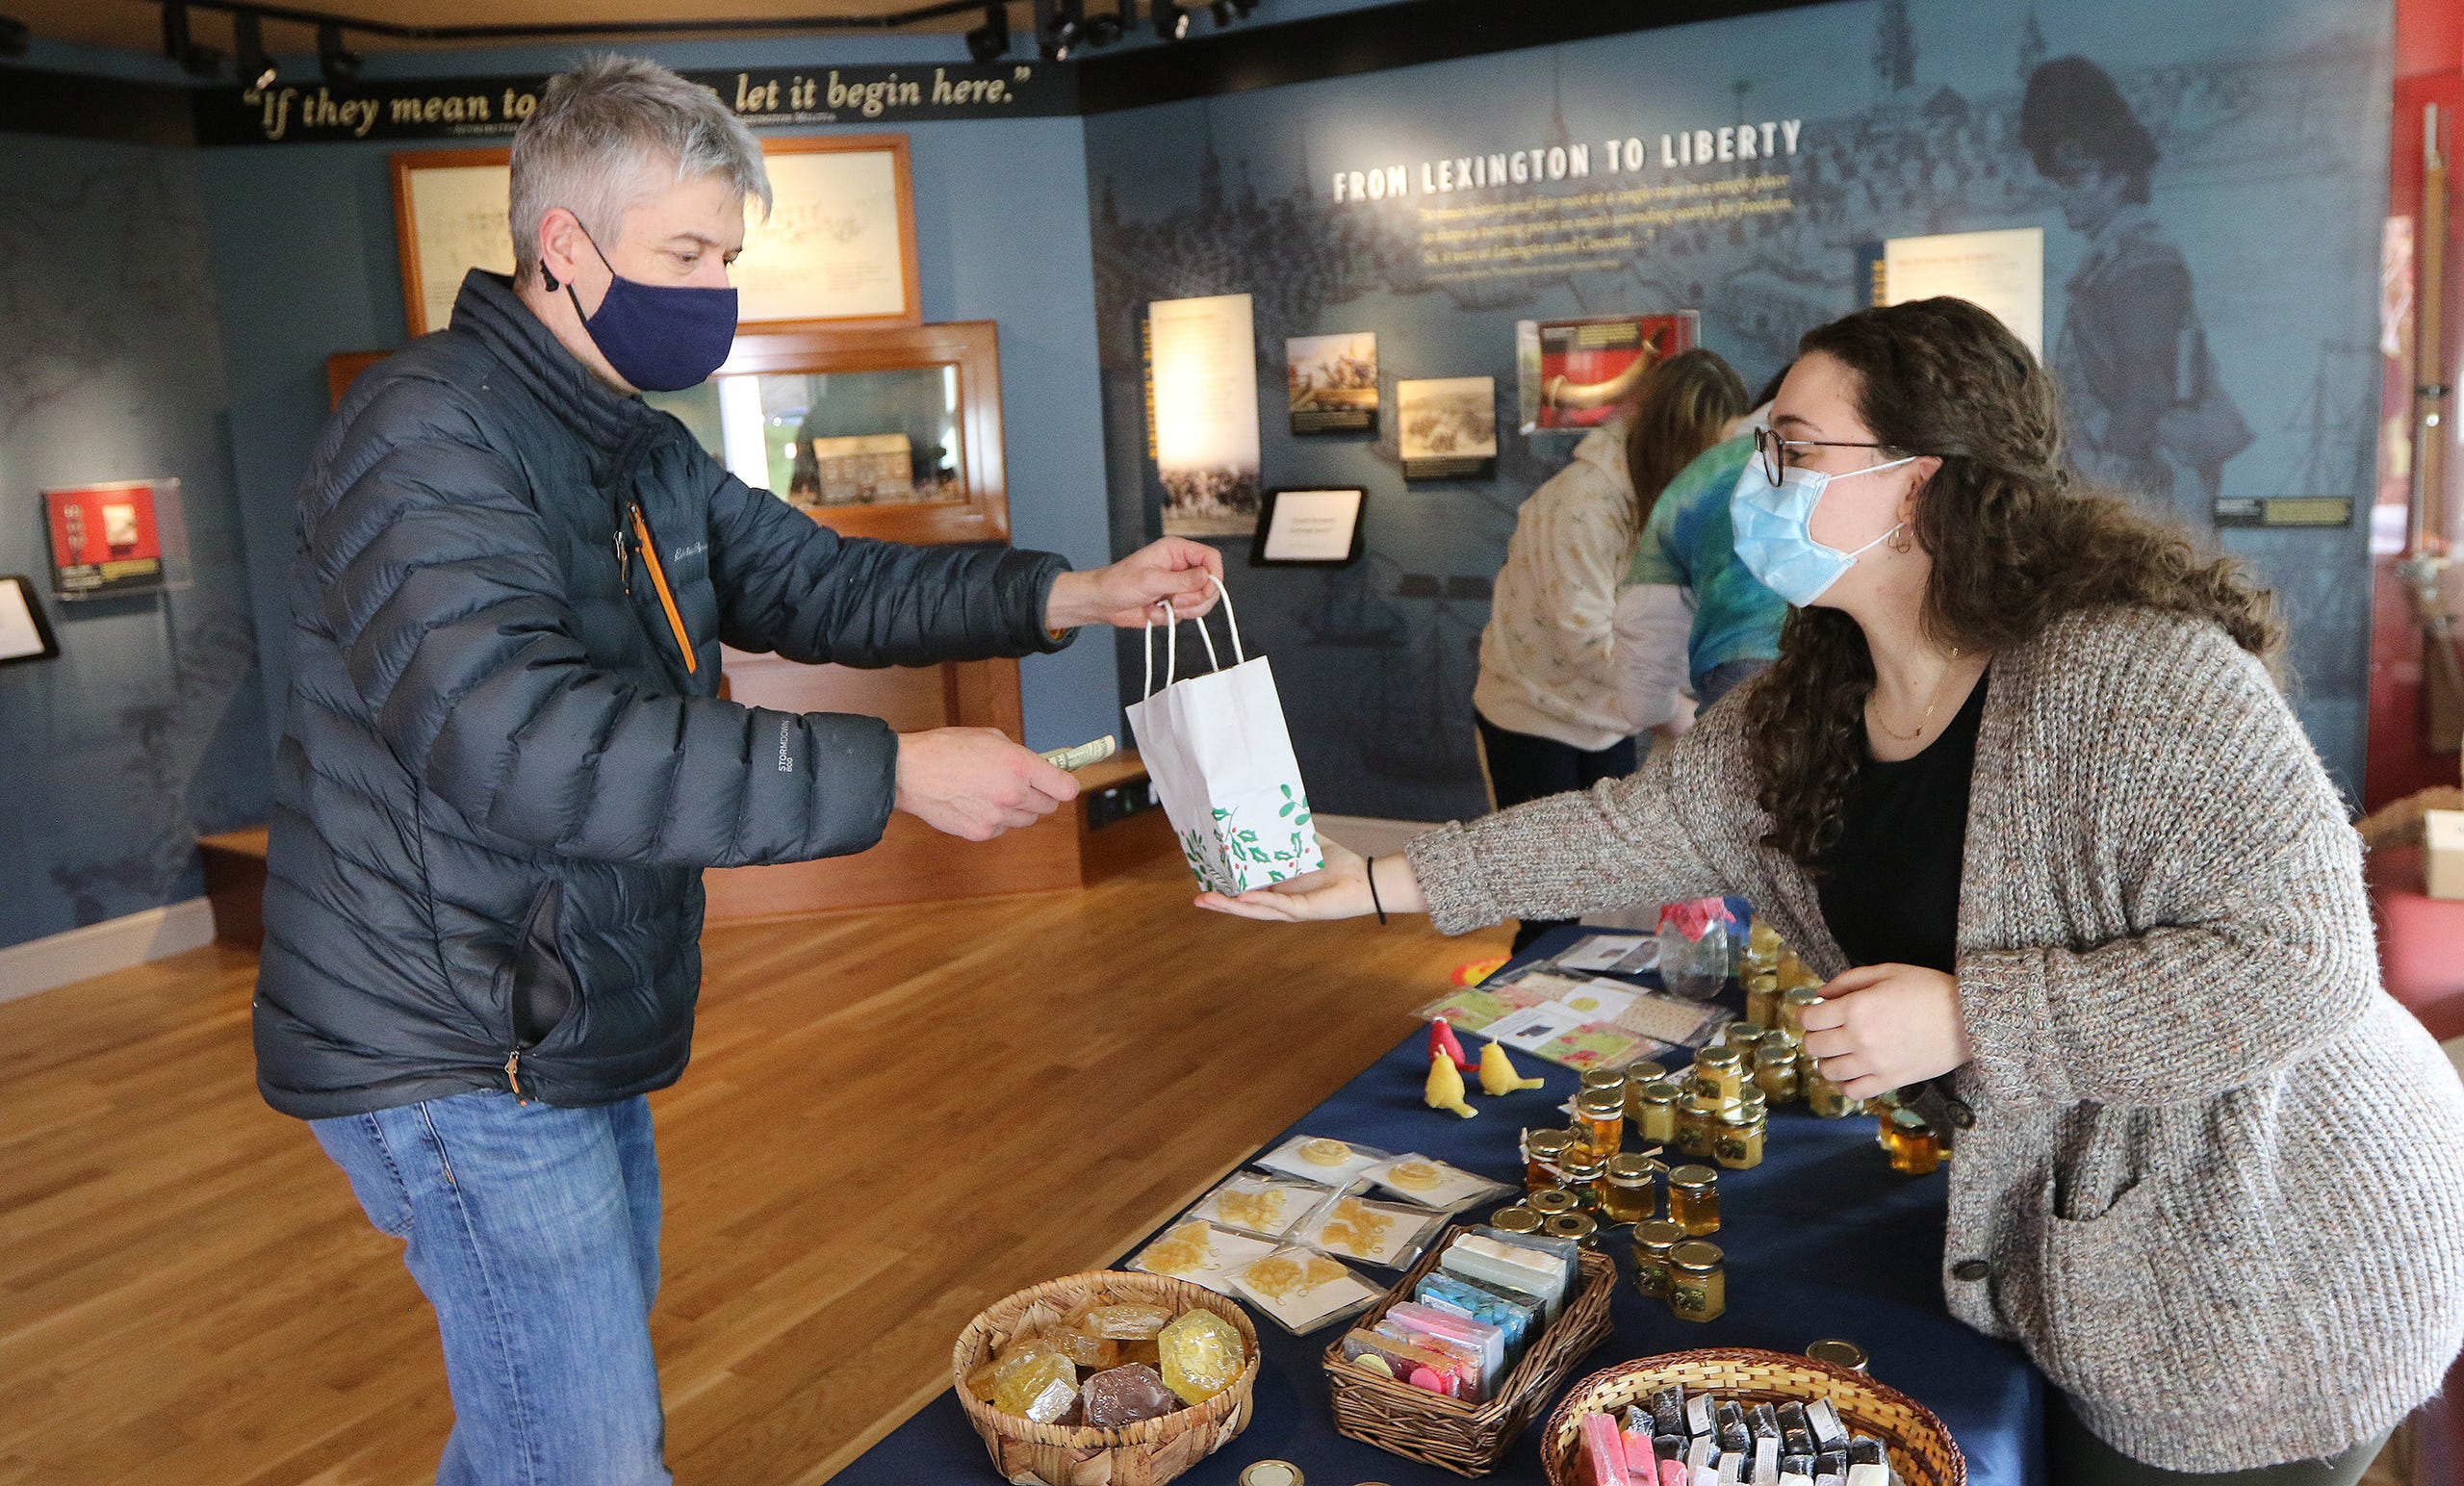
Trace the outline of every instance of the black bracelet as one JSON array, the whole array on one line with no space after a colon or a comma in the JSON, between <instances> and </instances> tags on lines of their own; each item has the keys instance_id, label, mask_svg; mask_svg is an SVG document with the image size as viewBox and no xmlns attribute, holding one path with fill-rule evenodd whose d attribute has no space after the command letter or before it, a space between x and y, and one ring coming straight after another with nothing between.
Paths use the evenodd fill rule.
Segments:
<instances>
[{"instance_id":1,"label":"black bracelet","mask_svg":"<svg viewBox=\"0 0 2464 1486\"><path fill-rule=\"evenodd\" d=\"M1374 880L1374 869L1376 858L1373 856L1368 859L1365 873L1378 922L1382 926L1388 924L1387 916L1378 895Z\"/></svg>"}]
</instances>

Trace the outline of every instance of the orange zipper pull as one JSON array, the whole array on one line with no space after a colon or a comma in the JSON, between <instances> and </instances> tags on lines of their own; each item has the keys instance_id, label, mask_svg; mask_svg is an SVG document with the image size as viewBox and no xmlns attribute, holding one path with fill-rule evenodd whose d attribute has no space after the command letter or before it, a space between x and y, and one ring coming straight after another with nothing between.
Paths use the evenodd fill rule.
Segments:
<instances>
[{"instance_id":1,"label":"orange zipper pull","mask_svg":"<svg viewBox=\"0 0 2464 1486\"><path fill-rule=\"evenodd\" d=\"M637 502L629 508L636 544L651 576L689 674L697 673L698 665L693 647L657 555L655 545L639 506Z\"/></svg>"},{"instance_id":2,"label":"orange zipper pull","mask_svg":"<svg viewBox=\"0 0 2464 1486\"><path fill-rule=\"evenodd\" d=\"M515 1094L519 1102L525 1105L528 1102L520 1086L518 1074L518 1066L521 1054L519 1048L510 1052L504 1065L504 1069L510 1090Z\"/></svg>"}]
</instances>

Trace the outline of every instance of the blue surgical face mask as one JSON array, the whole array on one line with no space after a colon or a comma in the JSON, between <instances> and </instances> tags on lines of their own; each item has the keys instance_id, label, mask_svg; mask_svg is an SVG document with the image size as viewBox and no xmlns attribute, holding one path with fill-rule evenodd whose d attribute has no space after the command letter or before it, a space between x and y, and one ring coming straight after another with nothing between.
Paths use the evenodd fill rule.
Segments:
<instances>
[{"instance_id":1,"label":"blue surgical face mask","mask_svg":"<svg viewBox=\"0 0 2464 1486\"><path fill-rule=\"evenodd\" d=\"M1828 485L1834 481L1895 468L1922 456L1910 456L1837 475L1803 469L1785 469L1775 486L1758 455L1750 457L1732 494L1731 508L1736 554L1750 573L1768 589L1799 608L1810 604L1851 568L1861 554L1900 531L1903 522L1854 551L1842 551L1812 539L1809 521Z\"/></svg>"},{"instance_id":2,"label":"blue surgical face mask","mask_svg":"<svg viewBox=\"0 0 2464 1486\"><path fill-rule=\"evenodd\" d=\"M702 383L728 358L738 322L738 294L734 288L651 285L617 275L610 265L611 283L596 313L584 313L570 282L564 286L585 329L614 371L629 384L645 392L677 392ZM605 265L607 261L584 228L584 235Z\"/></svg>"}]
</instances>

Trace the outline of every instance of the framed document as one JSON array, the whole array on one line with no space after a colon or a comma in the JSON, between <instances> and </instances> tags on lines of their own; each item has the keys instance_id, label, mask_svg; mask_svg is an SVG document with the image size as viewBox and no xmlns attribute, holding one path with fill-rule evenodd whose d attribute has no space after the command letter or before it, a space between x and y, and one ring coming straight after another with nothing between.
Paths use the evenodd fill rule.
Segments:
<instances>
[{"instance_id":1,"label":"framed document","mask_svg":"<svg viewBox=\"0 0 2464 1486\"><path fill-rule=\"evenodd\" d=\"M163 591L169 579L166 557L176 545L167 527L176 526L178 480L124 481L42 492L50 539L55 594L64 600L85 600Z\"/></svg>"},{"instance_id":2,"label":"framed document","mask_svg":"<svg viewBox=\"0 0 2464 1486\"><path fill-rule=\"evenodd\" d=\"M46 619L33 582L20 575L0 576L0 665L53 658L61 654L57 639Z\"/></svg>"},{"instance_id":3,"label":"framed document","mask_svg":"<svg viewBox=\"0 0 2464 1486\"><path fill-rule=\"evenodd\" d=\"M1250 554L1251 566L1299 566L1345 567L1358 560L1363 550L1365 489L1355 488L1296 488L1269 490L1264 498Z\"/></svg>"},{"instance_id":4,"label":"framed document","mask_svg":"<svg viewBox=\"0 0 2464 1486\"><path fill-rule=\"evenodd\" d=\"M905 135L858 135L763 141L775 202L766 221L748 214L746 244L731 274L740 294L740 323L747 326L905 326L921 322L909 145ZM510 273L513 261L508 212L509 150L499 148L396 152L392 159L407 329L412 337L445 326L464 277L474 267Z\"/></svg>"}]
</instances>

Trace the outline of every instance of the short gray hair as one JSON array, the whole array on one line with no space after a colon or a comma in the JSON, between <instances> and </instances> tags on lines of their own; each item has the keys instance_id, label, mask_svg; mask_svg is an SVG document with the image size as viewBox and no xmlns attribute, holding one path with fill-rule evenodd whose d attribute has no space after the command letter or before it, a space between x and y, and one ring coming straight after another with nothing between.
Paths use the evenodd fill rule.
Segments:
<instances>
[{"instance_id":1,"label":"short gray hair","mask_svg":"<svg viewBox=\"0 0 2464 1486\"><path fill-rule=\"evenodd\" d=\"M517 129L511 147L509 218L518 278L528 279L540 265L539 224L546 211L563 206L609 247L627 211L666 184L718 174L744 196L759 199L766 218L773 198L759 145L742 120L712 91L648 59L604 54L584 58L576 67L548 80L534 113Z\"/></svg>"}]
</instances>

